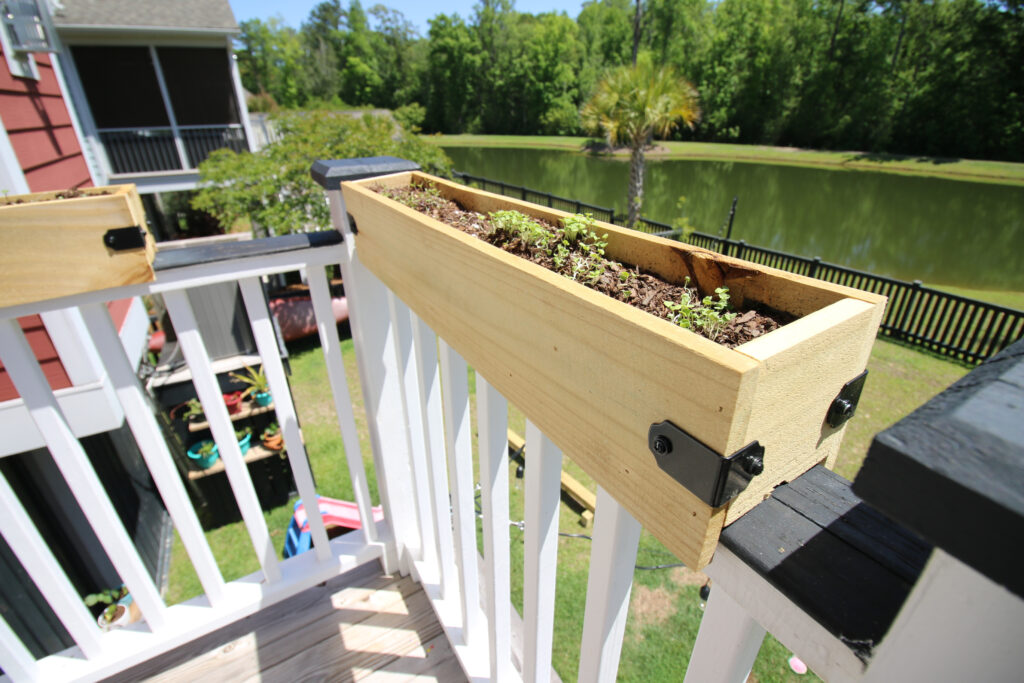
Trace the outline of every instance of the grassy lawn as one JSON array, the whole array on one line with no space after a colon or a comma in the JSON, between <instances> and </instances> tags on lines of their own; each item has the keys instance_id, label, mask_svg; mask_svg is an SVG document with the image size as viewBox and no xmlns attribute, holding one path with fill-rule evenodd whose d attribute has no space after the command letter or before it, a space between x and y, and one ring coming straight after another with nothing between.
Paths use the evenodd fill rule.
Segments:
<instances>
[{"instance_id":1,"label":"grassy lawn","mask_svg":"<svg viewBox=\"0 0 1024 683\"><path fill-rule=\"evenodd\" d=\"M1015 309L1024 311L1024 292L983 290L962 288L943 285L929 285L936 289L971 298Z\"/></svg>"},{"instance_id":2,"label":"grassy lawn","mask_svg":"<svg viewBox=\"0 0 1024 683\"><path fill-rule=\"evenodd\" d=\"M658 143L659 148L648 153L648 159L692 159L717 160L876 171L1013 185L1024 185L1024 164L1008 162L922 157L853 152L811 150L783 147L713 143L668 141ZM583 151L589 138L578 137L492 135L427 135L423 138L440 145L455 147L486 147L529 148L574 151ZM628 152L616 152L616 155L628 160Z\"/></svg>"},{"instance_id":3,"label":"grassy lawn","mask_svg":"<svg viewBox=\"0 0 1024 683\"><path fill-rule=\"evenodd\" d=\"M704 577L683 567L636 571L619 679L624 681L677 680L685 671L703 609L698 593ZM851 478L860 466L873 434L898 420L966 372L966 368L881 339L875 345L869 364L871 372L857 415L847 430L837 470ZM327 385L323 355L314 341L290 347L293 373L290 380L319 492L328 497L353 499L341 441ZM564 680L576 679L591 541L585 538L560 537L555 623L554 668ZM235 523L206 533L226 581L257 571L258 565L243 524ZM758 681L818 680L812 676L795 676L786 665L789 652L770 636L765 641L753 672ZM173 548L168 604L173 604L202 593L202 589L177 537ZM372 473L367 427L358 385L352 340L345 338L341 345L347 371L357 393L356 417L367 470ZM514 527L510 529L512 560L512 600L522 610L523 533ZM636 564L646 566L677 563L664 547L645 531ZM290 504L264 514L279 554L292 508ZM511 520L523 519L523 481L516 478L514 465L509 472ZM560 531L568 533L590 533L579 524L579 515L564 502L560 514ZM576 464L566 459L563 467L593 491L595 484ZM523 434L526 420L518 410L510 407L510 427ZM470 372L470 391L475 393L475 383Z\"/></svg>"}]
</instances>

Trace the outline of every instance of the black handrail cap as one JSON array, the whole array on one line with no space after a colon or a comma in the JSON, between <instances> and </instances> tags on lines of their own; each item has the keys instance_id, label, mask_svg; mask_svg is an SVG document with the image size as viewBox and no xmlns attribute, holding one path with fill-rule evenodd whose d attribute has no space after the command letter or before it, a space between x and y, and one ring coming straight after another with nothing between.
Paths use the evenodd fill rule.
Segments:
<instances>
[{"instance_id":1,"label":"black handrail cap","mask_svg":"<svg viewBox=\"0 0 1024 683\"><path fill-rule=\"evenodd\" d=\"M338 190L342 182L395 173L421 170L420 166L415 162L391 156L379 156L374 157L334 160L319 160L313 163L311 170L311 177L326 190Z\"/></svg>"}]
</instances>

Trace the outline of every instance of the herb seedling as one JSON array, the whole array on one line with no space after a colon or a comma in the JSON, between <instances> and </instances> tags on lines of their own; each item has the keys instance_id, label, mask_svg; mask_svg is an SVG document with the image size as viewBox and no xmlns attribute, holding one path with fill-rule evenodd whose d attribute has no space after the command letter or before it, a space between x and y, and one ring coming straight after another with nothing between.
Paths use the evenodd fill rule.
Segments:
<instances>
[{"instance_id":1,"label":"herb seedling","mask_svg":"<svg viewBox=\"0 0 1024 683\"><path fill-rule=\"evenodd\" d=\"M690 278L686 277L684 284L684 291L679 302L667 301L663 303L670 312L669 321L683 328L697 332L714 341L721 333L729 322L736 317L736 313L730 312L730 296L726 287L720 287L715 290L716 300L710 295L700 299L697 291L689 286Z\"/></svg>"}]
</instances>

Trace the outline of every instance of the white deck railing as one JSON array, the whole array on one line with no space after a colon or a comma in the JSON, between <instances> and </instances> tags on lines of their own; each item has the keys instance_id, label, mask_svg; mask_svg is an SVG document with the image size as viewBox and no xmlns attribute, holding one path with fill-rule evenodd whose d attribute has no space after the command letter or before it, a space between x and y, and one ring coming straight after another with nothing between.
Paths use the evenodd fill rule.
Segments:
<instances>
[{"instance_id":1,"label":"white deck railing","mask_svg":"<svg viewBox=\"0 0 1024 683\"><path fill-rule=\"evenodd\" d=\"M339 245L270 253L160 271L156 282L0 310L0 357L63 477L110 560L141 610L144 622L107 633L102 632L7 481L0 476L0 532L77 645L68 651L36 661L5 622L0 622L0 667L15 680L90 680L114 673L239 619L349 569L385 555L390 535L387 524L374 525L367 484L324 267L339 260ZM301 269L307 273L329 376L336 412L348 460L363 530L329 542L321 517L309 516L314 552L278 561L249 472L241 452L186 292L192 288L219 282L238 282L275 403L276 418L288 444L288 457L300 498L314 501L316 493L260 280L262 276ZM205 596L167 607L54 396L17 321L19 315L61 309L83 323L89 337L77 340L98 356L150 472L205 591ZM223 579L170 452L104 304L107 300L147 294L162 294L222 458L233 494L262 570L232 583Z\"/></svg>"},{"instance_id":2,"label":"white deck railing","mask_svg":"<svg viewBox=\"0 0 1024 683\"><path fill-rule=\"evenodd\" d=\"M15 680L91 680L119 671L192 640L356 566L379 559L386 570L412 574L422 584L469 679L545 681L551 678L562 454L533 423L526 424L530 461L525 475L523 627L517 648L510 588L507 402L483 376L475 377L484 556L477 553L474 469L466 363L456 349L438 337L360 262L338 190L327 192L332 215L345 240L339 243L280 251L281 238L238 245L235 258L160 270L156 282L0 310L0 355L51 453L108 556L141 608L145 622L102 634L8 483L0 476L0 531L76 644L71 650L36 661L6 622L0 619L0 666ZM278 561L186 292L194 286L238 281L272 392L300 498L310 502L316 493L261 288L262 276L303 269L308 279L330 386L335 409L364 530L329 542L320 517L309 515L314 551ZM52 394L15 317L45 310L67 310L81 316L90 338L80 340L95 349L206 593L181 605L166 606ZM163 294L261 570L236 582L223 579L158 426L102 302L142 294ZM687 681L744 681L767 626L818 670L837 679L859 679L865 667L835 638L725 550L707 570L718 581L693 654ZM580 654L580 681L610 681L616 679L641 526L610 494L599 488ZM352 405L352 386L343 365L324 266L342 265L376 478L386 519L374 525Z\"/></svg>"}]
</instances>

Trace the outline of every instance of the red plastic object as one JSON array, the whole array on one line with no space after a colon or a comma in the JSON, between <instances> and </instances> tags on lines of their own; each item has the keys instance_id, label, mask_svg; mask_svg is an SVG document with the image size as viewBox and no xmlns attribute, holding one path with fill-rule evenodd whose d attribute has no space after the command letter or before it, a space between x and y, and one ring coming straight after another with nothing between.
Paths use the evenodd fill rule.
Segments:
<instances>
[{"instance_id":1,"label":"red plastic object","mask_svg":"<svg viewBox=\"0 0 1024 683\"><path fill-rule=\"evenodd\" d=\"M242 397L242 391L237 391L227 394L223 394L223 398L228 410L229 415L238 413L241 407Z\"/></svg>"}]
</instances>

